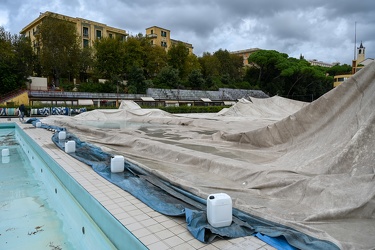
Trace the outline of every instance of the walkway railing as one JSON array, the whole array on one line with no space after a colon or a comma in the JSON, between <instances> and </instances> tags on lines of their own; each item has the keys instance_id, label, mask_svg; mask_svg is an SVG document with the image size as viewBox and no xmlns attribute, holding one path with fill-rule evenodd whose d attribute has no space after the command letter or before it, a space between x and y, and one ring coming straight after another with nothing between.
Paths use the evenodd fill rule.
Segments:
<instances>
[{"instance_id":1,"label":"walkway railing","mask_svg":"<svg viewBox=\"0 0 375 250\"><path fill-rule=\"evenodd\" d=\"M133 94L101 93L78 92L53 91L35 91L31 90L30 92L29 90L29 97L42 98L60 98L75 99L73 98L80 99L132 99L139 99L147 95L143 94Z\"/></svg>"}]
</instances>

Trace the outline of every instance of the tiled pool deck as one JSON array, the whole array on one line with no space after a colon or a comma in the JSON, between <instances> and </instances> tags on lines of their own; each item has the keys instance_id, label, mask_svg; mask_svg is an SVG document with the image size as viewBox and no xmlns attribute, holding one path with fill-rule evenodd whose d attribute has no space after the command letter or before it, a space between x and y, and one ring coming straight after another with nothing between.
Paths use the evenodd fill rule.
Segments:
<instances>
[{"instance_id":1,"label":"tiled pool deck","mask_svg":"<svg viewBox=\"0 0 375 250\"><path fill-rule=\"evenodd\" d=\"M245 249L251 250L256 249L268 250L275 249L257 238L252 236L227 240L219 239L210 244L204 244L194 238L187 229L185 219L180 217L176 218L163 215L153 210L130 194L109 182L96 173L87 165L71 157L55 146L51 139L52 133L45 129L36 128L29 124L20 124L17 118L13 118L11 122L17 122L22 129L40 146L81 185L94 197L115 217L145 245L150 249L160 250L169 249ZM0 122L10 122L4 118L0 118Z\"/></svg>"}]
</instances>

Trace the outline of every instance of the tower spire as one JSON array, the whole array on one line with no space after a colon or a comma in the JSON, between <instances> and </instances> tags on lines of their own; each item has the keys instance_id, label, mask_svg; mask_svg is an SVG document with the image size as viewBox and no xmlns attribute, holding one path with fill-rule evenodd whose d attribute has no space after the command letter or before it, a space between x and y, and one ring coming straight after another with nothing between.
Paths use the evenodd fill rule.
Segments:
<instances>
[{"instance_id":1,"label":"tower spire","mask_svg":"<svg viewBox=\"0 0 375 250\"><path fill-rule=\"evenodd\" d=\"M365 60L365 47L363 45L362 40L359 47L357 47L357 63L360 63Z\"/></svg>"}]
</instances>

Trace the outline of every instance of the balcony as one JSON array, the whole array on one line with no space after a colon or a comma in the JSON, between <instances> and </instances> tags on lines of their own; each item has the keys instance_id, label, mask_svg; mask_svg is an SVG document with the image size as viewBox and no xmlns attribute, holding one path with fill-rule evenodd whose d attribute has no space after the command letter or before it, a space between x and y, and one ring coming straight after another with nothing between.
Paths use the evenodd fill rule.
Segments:
<instances>
[{"instance_id":1,"label":"balcony","mask_svg":"<svg viewBox=\"0 0 375 250\"><path fill-rule=\"evenodd\" d=\"M147 34L147 37L150 38L157 38L157 34L153 33L151 34Z\"/></svg>"}]
</instances>

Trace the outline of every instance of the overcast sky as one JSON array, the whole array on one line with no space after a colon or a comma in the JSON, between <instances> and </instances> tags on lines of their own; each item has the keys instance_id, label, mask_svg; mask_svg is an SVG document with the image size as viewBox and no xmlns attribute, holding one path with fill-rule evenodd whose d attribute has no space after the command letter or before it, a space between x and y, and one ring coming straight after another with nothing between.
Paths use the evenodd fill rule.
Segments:
<instances>
[{"instance_id":1,"label":"overcast sky","mask_svg":"<svg viewBox=\"0 0 375 250\"><path fill-rule=\"evenodd\" d=\"M0 0L0 25L13 34L18 34L22 28L38 17L40 12L49 11L74 17L79 17L103 23L118 28L125 29L129 34L134 35L141 33L145 34L145 29L151 26L159 26L170 30L172 39L179 40L193 44L195 54L200 57L204 51L212 53L220 49L232 51L256 48L271 50L276 50L297 58L302 54L307 59L315 59L326 62L337 62L350 64L354 56L354 42L356 29L357 48L362 40L366 50L366 58L375 58L375 2L371 0L354 1L350 0L221 0L166 0L162 1L146 0L37 0L30 1L19 0Z\"/></svg>"}]
</instances>

